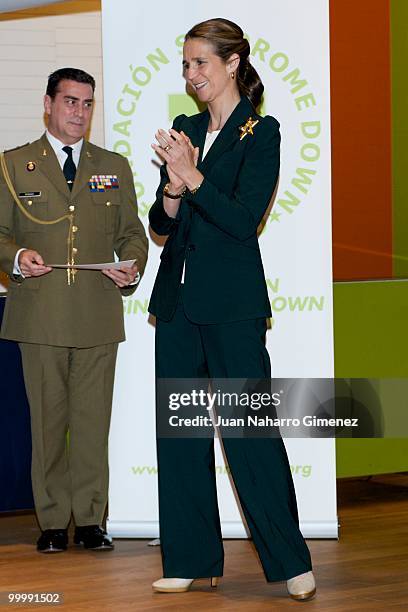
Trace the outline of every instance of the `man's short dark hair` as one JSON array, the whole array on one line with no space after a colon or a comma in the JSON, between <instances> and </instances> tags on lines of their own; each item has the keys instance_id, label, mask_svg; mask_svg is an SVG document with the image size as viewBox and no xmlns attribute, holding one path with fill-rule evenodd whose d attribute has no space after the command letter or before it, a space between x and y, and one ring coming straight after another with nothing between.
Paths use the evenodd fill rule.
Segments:
<instances>
[{"instance_id":1,"label":"man's short dark hair","mask_svg":"<svg viewBox=\"0 0 408 612\"><path fill-rule=\"evenodd\" d=\"M91 75L80 69L67 67L68 68L62 68L55 71L49 75L46 93L48 95L53 99L57 93L59 84L62 80L71 80L79 83L83 83L91 85L93 92L95 89L95 80Z\"/></svg>"}]
</instances>

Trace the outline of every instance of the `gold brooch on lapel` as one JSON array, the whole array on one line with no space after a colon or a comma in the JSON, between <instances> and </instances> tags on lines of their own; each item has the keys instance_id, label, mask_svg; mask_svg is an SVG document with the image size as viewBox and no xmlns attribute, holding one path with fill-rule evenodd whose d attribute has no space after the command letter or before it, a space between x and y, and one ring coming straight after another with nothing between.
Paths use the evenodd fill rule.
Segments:
<instances>
[{"instance_id":1,"label":"gold brooch on lapel","mask_svg":"<svg viewBox=\"0 0 408 612\"><path fill-rule=\"evenodd\" d=\"M239 127L240 133L241 131L240 140L242 140L248 134L253 135L253 129L259 122L259 120L253 120L250 116L244 125Z\"/></svg>"},{"instance_id":2,"label":"gold brooch on lapel","mask_svg":"<svg viewBox=\"0 0 408 612\"><path fill-rule=\"evenodd\" d=\"M31 172L35 170L36 166L34 162L33 161L29 161L26 166L27 171Z\"/></svg>"}]
</instances>

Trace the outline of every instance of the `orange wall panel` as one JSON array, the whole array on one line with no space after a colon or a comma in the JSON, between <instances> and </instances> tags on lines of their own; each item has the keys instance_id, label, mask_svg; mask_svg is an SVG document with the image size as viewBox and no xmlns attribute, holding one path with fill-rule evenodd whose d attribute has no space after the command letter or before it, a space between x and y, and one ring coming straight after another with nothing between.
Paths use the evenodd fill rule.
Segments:
<instances>
[{"instance_id":1,"label":"orange wall panel","mask_svg":"<svg viewBox=\"0 0 408 612\"><path fill-rule=\"evenodd\" d=\"M391 91L390 68L390 11L389 0L330 0L331 103L332 123L333 236L333 267L335 280L350 279L392 277L392 194L391 171Z\"/></svg>"}]
</instances>

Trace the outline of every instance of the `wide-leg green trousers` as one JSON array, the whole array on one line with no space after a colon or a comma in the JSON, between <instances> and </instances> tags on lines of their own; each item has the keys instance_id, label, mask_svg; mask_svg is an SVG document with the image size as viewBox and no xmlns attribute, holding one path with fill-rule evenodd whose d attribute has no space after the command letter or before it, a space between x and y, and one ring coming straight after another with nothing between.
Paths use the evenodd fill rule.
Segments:
<instances>
[{"instance_id":1,"label":"wide-leg green trousers","mask_svg":"<svg viewBox=\"0 0 408 612\"><path fill-rule=\"evenodd\" d=\"M224 558L216 489L213 438L157 438L159 483L160 532L164 577L198 578L222 575ZM299 528L296 498L285 446L281 438L223 438L223 445L239 500L268 581L285 580L311 570L310 554ZM156 321L156 378L195 378L206 376L213 378L270 378L271 372L269 356L265 346L266 320L260 319L213 325L197 325L186 319L181 298L176 313L170 322Z\"/></svg>"}]
</instances>

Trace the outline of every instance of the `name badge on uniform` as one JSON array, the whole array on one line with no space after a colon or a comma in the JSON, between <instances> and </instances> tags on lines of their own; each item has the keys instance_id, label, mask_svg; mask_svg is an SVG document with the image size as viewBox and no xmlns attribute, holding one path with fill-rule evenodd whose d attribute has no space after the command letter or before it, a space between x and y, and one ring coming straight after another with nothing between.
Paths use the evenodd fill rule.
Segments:
<instances>
[{"instance_id":1,"label":"name badge on uniform","mask_svg":"<svg viewBox=\"0 0 408 612\"><path fill-rule=\"evenodd\" d=\"M41 197L41 191L32 191L30 192L21 192L17 195L22 198L29 197L29 198L36 197Z\"/></svg>"},{"instance_id":2,"label":"name badge on uniform","mask_svg":"<svg viewBox=\"0 0 408 612\"><path fill-rule=\"evenodd\" d=\"M104 192L113 189L119 189L119 184L117 175L93 175L88 182L89 188L91 192Z\"/></svg>"}]
</instances>

